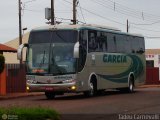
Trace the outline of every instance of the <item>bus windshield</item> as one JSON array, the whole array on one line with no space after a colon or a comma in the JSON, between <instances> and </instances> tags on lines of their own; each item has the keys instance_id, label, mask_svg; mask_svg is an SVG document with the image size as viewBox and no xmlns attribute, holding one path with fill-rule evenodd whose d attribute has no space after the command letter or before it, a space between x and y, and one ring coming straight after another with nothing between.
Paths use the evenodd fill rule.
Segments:
<instances>
[{"instance_id":1,"label":"bus windshield","mask_svg":"<svg viewBox=\"0 0 160 120\"><path fill-rule=\"evenodd\" d=\"M29 41L29 45L27 55L27 73L30 74L49 74L58 75L75 73L76 61L73 57L74 46L77 40L77 31L52 31L54 32L48 31L41 31L38 33L39 32L35 32L31 33Z\"/></svg>"},{"instance_id":2,"label":"bus windshield","mask_svg":"<svg viewBox=\"0 0 160 120\"><path fill-rule=\"evenodd\" d=\"M48 43L44 43L46 44L33 44L29 45L27 57L27 72L30 73L48 73L49 57L49 52L50 44Z\"/></svg>"},{"instance_id":3,"label":"bus windshield","mask_svg":"<svg viewBox=\"0 0 160 120\"><path fill-rule=\"evenodd\" d=\"M55 74L53 75L64 74L68 74L75 73L76 63L76 59L74 58L73 57L74 44L69 43L71 44L69 44L65 43L67 44L58 43L60 44L56 43L58 44L52 44L50 63L49 67L50 73Z\"/></svg>"}]
</instances>

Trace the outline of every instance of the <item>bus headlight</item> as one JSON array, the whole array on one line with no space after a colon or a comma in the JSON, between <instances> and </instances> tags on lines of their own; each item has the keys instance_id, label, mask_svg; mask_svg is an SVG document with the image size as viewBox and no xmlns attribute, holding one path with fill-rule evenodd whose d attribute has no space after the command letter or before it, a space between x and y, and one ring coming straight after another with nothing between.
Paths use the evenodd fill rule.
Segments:
<instances>
[{"instance_id":1,"label":"bus headlight","mask_svg":"<svg viewBox=\"0 0 160 120\"><path fill-rule=\"evenodd\" d=\"M71 89L72 90L76 90L76 86L72 86Z\"/></svg>"},{"instance_id":2,"label":"bus headlight","mask_svg":"<svg viewBox=\"0 0 160 120\"><path fill-rule=\"evenodd\" d=\"M31 89L27 86L26 89L28 91Z\"/></svg>"}]
</instances>

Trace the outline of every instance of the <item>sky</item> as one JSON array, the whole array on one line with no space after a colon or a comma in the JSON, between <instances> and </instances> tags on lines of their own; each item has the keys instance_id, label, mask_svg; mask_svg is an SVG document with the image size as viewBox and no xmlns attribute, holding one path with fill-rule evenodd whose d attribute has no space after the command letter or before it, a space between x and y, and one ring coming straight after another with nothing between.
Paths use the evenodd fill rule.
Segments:
<instances>
[{"instance_id":1,"label":"sky","mask_svg":"<svg viewBox=\"0 0 160 120\"><path fill-rule=\"evenodd\" d=\"M134 33L143 35L145 38L146 49L160 48L160 9L159 4L160 6L160 0L79 0L77 11L77 15L79 23L95 24L109 26L114 27L126 32L127 18L129 22L129 33ZM18 9L18 0L0 0L1 4L0 5L0 43L4 43L14 39L19 36L19 32ZM45 18L45 8L50 6L51 0L22 0L22 28L27 28L27 30L22 32L24 33L28 32L32 29L41 26L45 26L48 21ZM63 24L69 24L72 17L72 0L55 0L55 11L56 21L63 22Z\"/></svg>"}]
</instances>

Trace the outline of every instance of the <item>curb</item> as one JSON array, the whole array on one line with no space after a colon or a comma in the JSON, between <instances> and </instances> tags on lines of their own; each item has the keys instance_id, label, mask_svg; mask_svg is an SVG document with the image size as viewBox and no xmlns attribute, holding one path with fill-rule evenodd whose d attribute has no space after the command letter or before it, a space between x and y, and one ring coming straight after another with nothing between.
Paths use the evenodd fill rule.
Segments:
<instances>
[{"instance_id":1,"label":"curb","mask_svg":"<svg viewBox=\"0 0 160 120\"><path fill-rule=\"evenodd\" d=\"M160 87L160 85L143 85L141 86L137 87L139 88L156 88Z\"/></svg>"},{"instance_id":2,"label":"curb","mask_svg":"<svg viewBox=\"0 0 160 120\"><path fill-rule=\"evenodd\" d=\"M43 92L39 92L37 93L10 93L6 95L0 96L0 100L13 99L23 97L36 96L44 95L44 93Z\"/></svg>"}]
</instances>

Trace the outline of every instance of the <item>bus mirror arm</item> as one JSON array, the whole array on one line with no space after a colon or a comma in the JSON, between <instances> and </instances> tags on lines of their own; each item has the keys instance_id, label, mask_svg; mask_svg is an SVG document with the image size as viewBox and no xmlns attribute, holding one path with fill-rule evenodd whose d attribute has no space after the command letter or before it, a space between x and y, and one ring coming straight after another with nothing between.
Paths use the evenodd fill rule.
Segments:
<instances>
[{"instance_id":1,"label":"bus mirror arm","mask_svg":"<svg viewBox=\"0 0 160 120\"><path fill-rule=\"evenodd\" d=\"M24 47L28 47L28 44L26 42L25 44L21 44L18 49L17 52L17 59L20 60L22 59L22 51Z\"/></svg>"},{"instance_id":2,"label":"bus mirror arm","mask_svg":"<svg viewBox=\"0 0 160 120\"><path fill-rule=\"evenodd\" d=\"M80 47L79 42L77 42L74 47L74 58L79 58L79 45Z\"/></svg>"}]
</instances>

